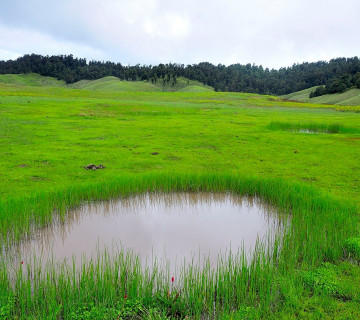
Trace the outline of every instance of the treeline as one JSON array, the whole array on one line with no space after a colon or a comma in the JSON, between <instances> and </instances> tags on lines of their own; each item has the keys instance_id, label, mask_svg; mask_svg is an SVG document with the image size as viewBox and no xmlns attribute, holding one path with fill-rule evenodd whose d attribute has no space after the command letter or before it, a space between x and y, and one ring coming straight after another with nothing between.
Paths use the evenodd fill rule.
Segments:
<instances>
[{"instance_id":1,"label":"treeline","mask_svg":"<svg viewBox=\"0 0 360 320\"><path fill-rule=\"evenodd\" d=\"M352 75L348 73L345 73L338 78L334 79L329 83L325 85L317 87L313 92L311 92L309 97L311 98L328 94L338 93L342 93L352 88L359 88L360 90L360 72L355 73L357 74Z\"/></svg>"},{"instance_id":2,"label":"treeline","mask_svg":"<svg viewBox=\"0 0 360 320\"><path fill-rule=\"evenodd\" d=\"M75 58L71 55L45 56L30 54L14 60L0 61L0 73L37 73L45 76L49 76L72 83L85 79L90 80L98 79L107 76L115 76L122 80L135 81L142 80L154 82L176 82L176 78L180 76L199 81L206 85L212 86L217 91L248 92L253 93L281 95L321 85L330 86L349 74L351 79L347 87L358 85L358 81L360 73L360 61L358 57L334 59L328 62L322 61L311 63L294 64L293 66L277 70L249 64L245 65L237 64L226 66L221 64L215 65L205 62L191 65L175 64L144 65L126 66L119 63L95 61L89 61L79 58Z\"/></svg>"}]
</instances>

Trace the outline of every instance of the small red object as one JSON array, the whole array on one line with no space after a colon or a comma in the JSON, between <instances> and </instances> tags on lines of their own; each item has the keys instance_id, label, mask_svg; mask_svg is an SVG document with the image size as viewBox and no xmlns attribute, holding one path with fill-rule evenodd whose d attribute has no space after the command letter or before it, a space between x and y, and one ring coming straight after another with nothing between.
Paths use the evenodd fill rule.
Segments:
<instances>
[{"instance_id":1,"label":"small red object","mask_svg":"<svg viewBox=\"0 0 360 320\"><path fill-rule=\"evenodd\" d=\"M125 293L124 298L127 299L127 294L126 295Z\"/></svg>"},{"instance_id":2,"label":"small red object","mask_svg":"<svg viewBox=\"0 0 360 320\"><path fill-rule=\"evenodd\" d=\"M174 280L174 276L173 278L172 276L171 281L174 282L175 278Z\"/></svg>"},{"instance_id":3,"label":"small red object","mask_svg":"<svg viewBox=\"0 0 360 320\"><path fill-rule=\"evenodd\" d=\"M23 262L25 261L21 261L21 264L25 263Z\"/></svg>"}]
</instances>

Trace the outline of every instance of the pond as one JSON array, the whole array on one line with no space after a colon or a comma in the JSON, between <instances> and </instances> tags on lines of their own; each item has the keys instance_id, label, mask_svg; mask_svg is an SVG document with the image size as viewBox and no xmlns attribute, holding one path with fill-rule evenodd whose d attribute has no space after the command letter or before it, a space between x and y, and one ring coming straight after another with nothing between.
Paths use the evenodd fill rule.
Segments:
<instances>
[{"instance_id":1,"label":"pond","mask_svg":"<svg viewBox=\"0 0 360 320\"><path fill-rule=\"evenodd\" d=\"M57 263L66 261L71 264L74 257L78 264L84 259L88 260L95 257L106 248L111 253L121 249L128 250L138 255L144 263L151 265L154 260L169 262L171 266L194 260L199 261L206 257L211 263L215 265L219 255L237 251L242 248L249 254L253 251L258 240L264 240L269 244L274 235L282 229L285 223L274 208L266 205L257 198L243 197L229 193L191 192L179 192L175 193L149 193L130 196L111 201L91 203L74 210L69 211L64 223L55 222L50 226L36 231L31 240L21 243L13 253L17 259L27 264L34 255L41 258L43 262L51 259Z\"/></svg>"}]
</instances>

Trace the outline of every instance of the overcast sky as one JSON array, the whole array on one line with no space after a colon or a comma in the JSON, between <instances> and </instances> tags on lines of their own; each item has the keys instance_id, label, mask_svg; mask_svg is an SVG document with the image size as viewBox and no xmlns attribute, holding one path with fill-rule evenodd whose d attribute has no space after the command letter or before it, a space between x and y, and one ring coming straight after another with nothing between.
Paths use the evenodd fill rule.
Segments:
<instances>
[{"instance_id":1,"label":"overcast sky","mask_svg":"<svg viewBox=\"0 0 360 320\"><path fill-rule=\"evenodd\" d=\"M24 54L35 53L44 55L71 54L91 60L108 60L125 64L153 64L173 62L189 64L207 61L215 64L252 63L271 68L279 68L306 61L328 60L332 58L360 56L360 0L217 0L55 0L0 0L0 60L13 59Z\"/></svg>"}]
</instances>

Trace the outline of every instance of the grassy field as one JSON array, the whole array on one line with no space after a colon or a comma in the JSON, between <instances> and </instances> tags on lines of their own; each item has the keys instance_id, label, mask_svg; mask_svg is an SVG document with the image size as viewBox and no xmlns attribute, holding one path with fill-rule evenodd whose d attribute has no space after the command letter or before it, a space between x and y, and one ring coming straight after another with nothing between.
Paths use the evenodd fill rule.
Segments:
<instances>
[{"instance_id":1,"label":"grassy field","mask_svg":"<svg viewBox=\"0 0 360 320\"><path fill-rule=\"evenodd\" d=\"M283 96L283 98L305 102L309 102L313 103L322 104L320 103L348 106L360 106L360 89L351 89L343 93L334 94L330 94L312 98L309 98L310 93L316 89L316 86L311 88L289 94Z\"/></svg>"},{"instance_id":2,"label":"grassy field","mask_svg":"<svg viewBox=\"0 0 360 320\"><path fill-rule=\"evenodd\" d=\"M251 264L247 264L241 254L219 263L217 270L190 267L183 269L175 288L166 270L143 271L137 258L122 252L112 261L104 253L100 261L85 263L80 273L73 273L70 266L42 268L33 263L9 265L3 255L0 264L0 316L4 319L123 319L141 318L162 319L170 318L273 319L354 319L360 317L360 272L358 267L360 188L360 107L344 107L283 101L275 97L238 93L192 92L152 92L78 89L62 87L27 86L0 82L0 196L0 216L2 243L10 243L31 235L32 228L48 224L56 214L66 220L66 209L87 201L112 198L131 193L151 191L196 190L230 191L245 195L258 195L291 216L291 227L267 253L260 245ZM90 163L106 165L106 169L94 171L82 168Z\"/></svg>"}]
</instances>

